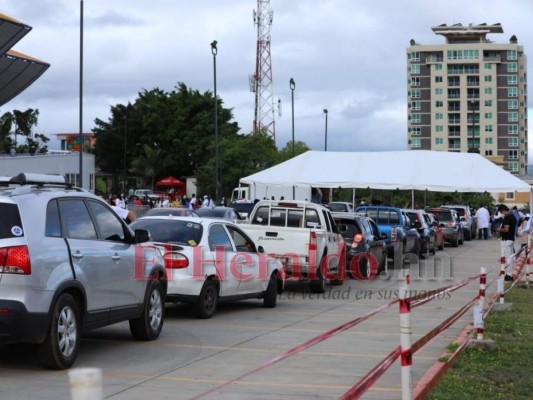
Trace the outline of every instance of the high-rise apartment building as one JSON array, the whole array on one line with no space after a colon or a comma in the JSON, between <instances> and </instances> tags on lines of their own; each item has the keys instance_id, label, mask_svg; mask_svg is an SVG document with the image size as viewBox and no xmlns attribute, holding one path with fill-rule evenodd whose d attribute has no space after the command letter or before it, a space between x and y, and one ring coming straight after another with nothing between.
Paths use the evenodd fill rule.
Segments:
<instances>
[{"instance_id":1,"label":"high-rise apartment building","mask_svg":"<svg viewBox=\"0 0 533 400\"><path fill-rule=\"evenodd\" d=\"M410 150L424 149L429 150L463 152L477 152L500 165L513 174L527 175L528 156L527 151L527 61L523 46L519 45L516 36L511 36L508 43L497 43L488 38L487 34L504 33L501 24L488 25L484 24L463 26L459 24L449 26L444 24L432 28L435 34L444 36L446 44L434 45L424 45L412 40L407 50L408 78L408 146Z\"/></svg>"}]
</instances>

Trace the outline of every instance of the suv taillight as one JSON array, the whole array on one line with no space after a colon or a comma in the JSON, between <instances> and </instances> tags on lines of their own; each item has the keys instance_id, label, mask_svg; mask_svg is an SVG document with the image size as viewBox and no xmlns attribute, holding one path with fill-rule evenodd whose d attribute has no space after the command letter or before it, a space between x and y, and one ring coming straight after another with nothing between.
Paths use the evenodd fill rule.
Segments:
<instances>
[{"instance_id":1,"label":"suv taillight","mask_svg":"<svg viewBox=\"0 0 533 400\"><path fill-rule=\"evenodd\" d=\"M397 232L396 228L392 228L391 231L391 243L395 243L397 240Z\"/></svg>"},{"instance_id":2,"label":"suv taillight","mask_svg":"<svg viewBox=\"0 0 533 400\"><path fill-rule=\"evenodd\" d=\"M352 240L352 242L351 247L354 248L358 246L361 242L363 239L363 235L359 233L357 234L355 234Z\"/></svg>"},{"instance_id":3,"label":"suv taillight","mask_svg":"<svg viewBox=\"0 0 533 400\"><path fill-rule=\"evenodd\" d=\"M4 273L15 274L31 275L31 266L29 254L27 246L15 246L13 247L6 247L0 249L0 272Z\"/></svg>"}]
</instances>

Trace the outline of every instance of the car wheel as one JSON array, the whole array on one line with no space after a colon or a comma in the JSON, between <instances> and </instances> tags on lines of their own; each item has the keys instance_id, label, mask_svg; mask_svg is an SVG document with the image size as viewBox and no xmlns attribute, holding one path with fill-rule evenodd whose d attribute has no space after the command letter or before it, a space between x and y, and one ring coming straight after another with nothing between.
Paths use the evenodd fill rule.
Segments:
<instances>
[{"instance_id":1,"label":"car wheel","mask_svg":"<svg viewBox=\"0 0 533 400\"><path fill-rule=\"evenodd\" d=\"M39 358L42 365L47 368L54 369L66 369L72 366L77 356L80 342L80 315L79 306L72 295L65 293L60 296L54 306L51 319L50 325L46 339L39 347Z\"/></svg>"},{"instance_id":2,"label":"car wheel","mask_svg":"<svg viewBox=\"0 0 533 400\"><path fill-rule=\"evenodd\" d=\"M263 305L268 308L272 308L276 307L277 299L278 295L277 290L278 284L277 273L276 271L271 274L271 276L263 300Z\"/></svg>"},{"instance_id":3,"label":"car wheel","mask_svg":"<svg viewBox=\"0 0 533 400\"><path fill-rule=\"evenodd\" d=\"M155 340L160 334L163 326L165 310L164 303L164 291L160 281L151 279L144 302L142 313L140 317L129 321L130 331L135 339L148 341Z\"/></svg>"},{"instance_id":4,"label":"car wheel","mask_svg":"<svg viewBox=\"0 0 533 400\"><path fill-rule=\"evenodd\" d=\"M452 240L452 247L458 247L458 239L457 235L455 235Z\"/></svg>"},{"instance_id":5,"label":"car wheel","mask_svg":"<svg viewBox=\"0 0 533 400\"><path fill-rule=\"evenodd\" d=\"M469 229L464 236L464 240L469 241L471 241L473 236L472 237L472 233Z\"/></svg>"},{"instance_id":6,"label":"car wheel","mask_svg":"<svg viewBox=\"0 0 533 400\"><path fill-rule=\"evenodd\" d=\"M218 298L218 284L212 279L208 279L204 284L200 293L198 301L195 305L195 314L198 318L205 319L211 318L215 312L217 306Z\"/></svg>"},{"instance_id":7,"label":"car wheel","mask_svg":"<svg viewBox=\"0 0 533 400\"><path fill-rule=\"evenodd\" d=\"M330 282L331 285L341 285L343 284L345 279L346 279L346 252L345 248L342 249L337 268L337 276L335 279L331 279Z\"/></svg>"},{"instance_id":8,"label":"car wheel","mask_svg":"<svg viewBox=\"0 0 533 400\"><path fill-rule=\"evenodd\" d=\"M462 236L459 240L459 242L458 240L459 245L463 245L464 243L464 236Z\"/></svg>"},{"instance_id":9,"label":"car wheel","mask_svg":"<svg viewBox=\"0 0 533 400\"><path fill-rule=\"evenodd\" d=\"M325 263L324 259L322 259L317 270L315 279L311 280L310 284L310 288L311 292L316 293L324 293L326 289L326 279L323 275L321 266L324 261Z\"/></svg>"}]
</instances>

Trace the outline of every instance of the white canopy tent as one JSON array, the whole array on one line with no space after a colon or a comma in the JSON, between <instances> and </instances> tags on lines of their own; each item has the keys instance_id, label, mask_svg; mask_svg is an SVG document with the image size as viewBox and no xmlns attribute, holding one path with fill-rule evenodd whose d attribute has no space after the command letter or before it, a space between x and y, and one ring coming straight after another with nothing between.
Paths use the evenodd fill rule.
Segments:
<instances>
[{"instance_id":1,"label":"white canopy tent","mask_svg":"<svg viewBox=\"0 0 533 400\"><path fill-rule=\"evenodd\" d=\"M241 184L261 184L271 186L308 186L324 188L366 188L381 189L422 190L448 192L531 192L531 186L477 153L460 153L420 150L414 151L357 152L309 151L268 169L240 179Z\"/></svg>"}]
</instances>

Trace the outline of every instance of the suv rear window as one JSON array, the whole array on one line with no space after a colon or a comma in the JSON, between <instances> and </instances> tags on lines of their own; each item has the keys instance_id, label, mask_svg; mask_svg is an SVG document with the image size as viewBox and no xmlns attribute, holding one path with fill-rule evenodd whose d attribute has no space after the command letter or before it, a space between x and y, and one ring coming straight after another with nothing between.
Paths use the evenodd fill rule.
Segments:
<instances>
[{"instance_id":1,"label":"suv rear window","mask_svg":"<svg viewBox=\"0 0 533 400\"><path fill-rule=\"evenodd\" d=\"M5 203L0 203L0 239L3 239L16 237L20 237L24 235L24 234L17 204Z\"/></svg>"},{"instance_id":2,"label":"suv rear window","mask_svg":"<svg viewBox=\"0 0 533 400\"><path fill-rule=\"evenodd\" d=\"M453 220L452 213L450 210L442 209L427 209L427 212L429 212L435 215L438 220L442 222L448 222Z\"/></svg>"}]
</instances>

